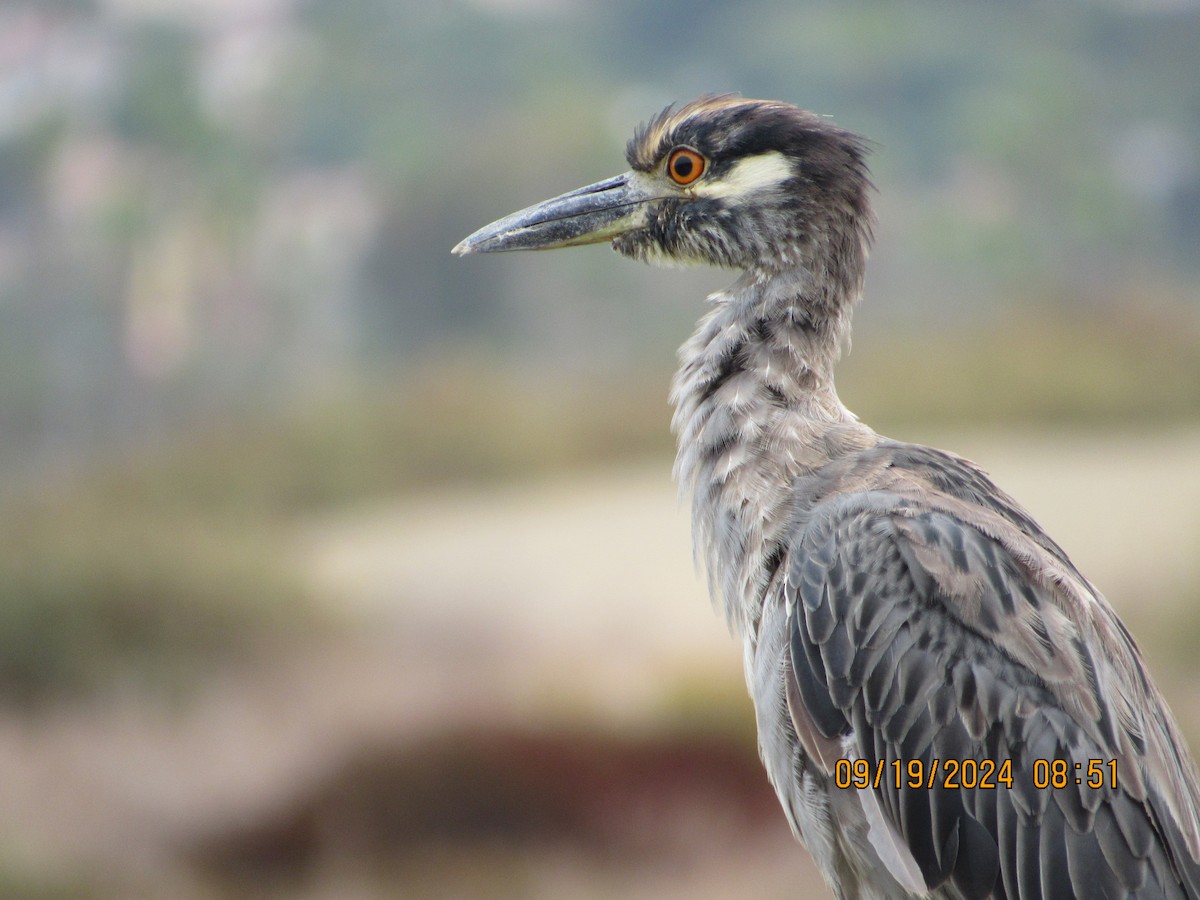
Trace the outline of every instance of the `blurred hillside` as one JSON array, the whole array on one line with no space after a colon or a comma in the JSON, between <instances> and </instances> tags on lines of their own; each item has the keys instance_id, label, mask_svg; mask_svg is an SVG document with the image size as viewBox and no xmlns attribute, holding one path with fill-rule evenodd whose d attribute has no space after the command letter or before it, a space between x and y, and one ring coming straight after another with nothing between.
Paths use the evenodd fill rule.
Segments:
<instances>
[{"instance_id":1,"label":"blurred hillside","mask_svg":"<svg viewBox=\"0 0 1200 900\"><path fill-rule=\"evenodd\" d=\"M617 367L660 378L696 313L698 296L728 280L726 273L657 274L593 250L528 261L451 259L447 251L463 234L510 209L620 169L623 143L635 124L667 103L710 90L782 97L831 115L875 140L881 223L859 330L864 339L990 326L1017 312L1050 310L1071 320L1171 310L1165 333L1178 333L1180 311L1194 325L1200 260L1200 84L1194 76L1200 9L1196 3L978 4L798 4L764 0L730 8L723 4L481 0L428 4L407 0L245 0L9 0L0 14L0 467L75 461L103 448L156 440L217 414L258 415L321 384L376 377L395 383L447 349L486 354L490 365L592 375Z\"/></svg>"}]
</instances>

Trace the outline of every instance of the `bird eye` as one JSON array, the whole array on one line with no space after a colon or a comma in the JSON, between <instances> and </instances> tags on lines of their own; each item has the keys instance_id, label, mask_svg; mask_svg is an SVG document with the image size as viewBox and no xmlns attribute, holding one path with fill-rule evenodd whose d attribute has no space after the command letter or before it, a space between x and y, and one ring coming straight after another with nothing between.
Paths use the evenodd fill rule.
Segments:
<instances>
[{"instance_id":1,"label":"bird eye","mask_svg":"<svg viewBox=\"0 0 1200 900\"><path fill-rule=\"evenodd\" d=\"M677 184L682 186L690 184L697 180L704 172L706 165L705 158L696 151L686 147L678 147L671 152L667 164L667 172L670 178Z\"/></svg>"}]
</instances>

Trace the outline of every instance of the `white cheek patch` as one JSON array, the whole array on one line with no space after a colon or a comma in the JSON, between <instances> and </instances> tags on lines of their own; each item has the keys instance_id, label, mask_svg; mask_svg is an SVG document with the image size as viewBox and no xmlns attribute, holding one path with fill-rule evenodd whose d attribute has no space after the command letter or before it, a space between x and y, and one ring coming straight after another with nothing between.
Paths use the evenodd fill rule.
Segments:
<instances>
[{"instance_id":1,"label":"white cheek patch","mask_svg":"<svg viewBox=\"0 0 1200 900\"><path fill-rule=\"evenodd\" d=\"M743 196L756 192L771 189L793 176L792 168L787 158L780 151L770 151L739 160L721 179L699 184L692 189L692 193L698 198L719 198Z\"/></svg>"}]
</instances>

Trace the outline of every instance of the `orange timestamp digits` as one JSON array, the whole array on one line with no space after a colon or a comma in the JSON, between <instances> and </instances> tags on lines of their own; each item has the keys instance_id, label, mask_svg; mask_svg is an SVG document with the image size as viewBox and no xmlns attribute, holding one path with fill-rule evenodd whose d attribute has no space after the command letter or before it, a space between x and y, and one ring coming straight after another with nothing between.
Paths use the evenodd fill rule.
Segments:
<instances>
[{"instance_id":1,"label":"orange timestamp digits","mask_svg":"<svg viewBox=\"0 0 1200 900\"><path fill-rule=\"evenodd\" d=\"M1117 760L1090 759L1083 763L1072 763L1063 759L1035 759L1032 768L1033 783L1036 788L1063 788L1070 784L1099 790L1107 784L1115 791L1117 787Z\"/></svg>"},{"instance_id":2,"label":"orange timestamp digits","mask_svg":"<svg viewBox=\"0 0 1200 900\"><path fill-rule=\"evenodd\" d=\"M920 759L870 762L864 759L843 759L835 761L834 784L838 789L893 787L898 790L902 788L988 789L1013 788L1012 762L1009 758L999 762L989 759L934 759L928 762ZM1098 790L1108 785L1115 790L1117 786L1117 760L1094 759L1076 763L1061 759L1035 759L1032 766L1032 784L1037 789L1062 789L1072 784Z\"/></svg>"},{"instance_id":3,"label":"orange timestamp digits","mask_svg":"<svg viewBox=\"0 0 1200 900\"><path fill-rule=\"evenodd\" d=\"M838 789L892 787L896 788L932 788L936 786L948 789L995 789L1000 786L1012 789L1012 761L1007 759L998 764L992 759L934 759L928 762L920 759L887 761L879 760L873 765L866 759L840 759L835 762L834 781Z\"/></svg>"}]
</instances>

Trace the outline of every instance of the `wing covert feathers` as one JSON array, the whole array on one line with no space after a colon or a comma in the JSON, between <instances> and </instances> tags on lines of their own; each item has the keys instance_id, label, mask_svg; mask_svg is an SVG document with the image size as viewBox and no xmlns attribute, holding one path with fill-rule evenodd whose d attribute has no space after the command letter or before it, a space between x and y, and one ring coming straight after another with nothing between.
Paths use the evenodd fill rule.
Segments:
<instances>
[{"instance_id":1,"label":"wing covert feathers","mask_svg":"<svg viewBox=\"0 0 1200 900\"><path fill-rule=\"evenodd\" d=\"M894 444L880 448L872 471L855 470L859 491L829 490L813 506L790 544L780 602L787 604L786 705L801 745L827 776L842 755L889 767L878 788L868 788L889 832L873 828L871 842L898 882L904 885L906 860L893 843L906 850L929 890L945 886L950 896L1019 898L1200 897L1197 777L1170 713L1145 672L1139 652L1109 606L1029 517L970 464L948 454ZM926 775L937 761L1009 762L1013 787L967 789L940 781L914 788L893 778L892 761L904 772L909 760L919 760ZM1117 759L1117 786L1088 786L1088 761ZM1054 760L1066 760L1069 784L1059 789L1034 784Z\"/></svg>"}]
</instances>

